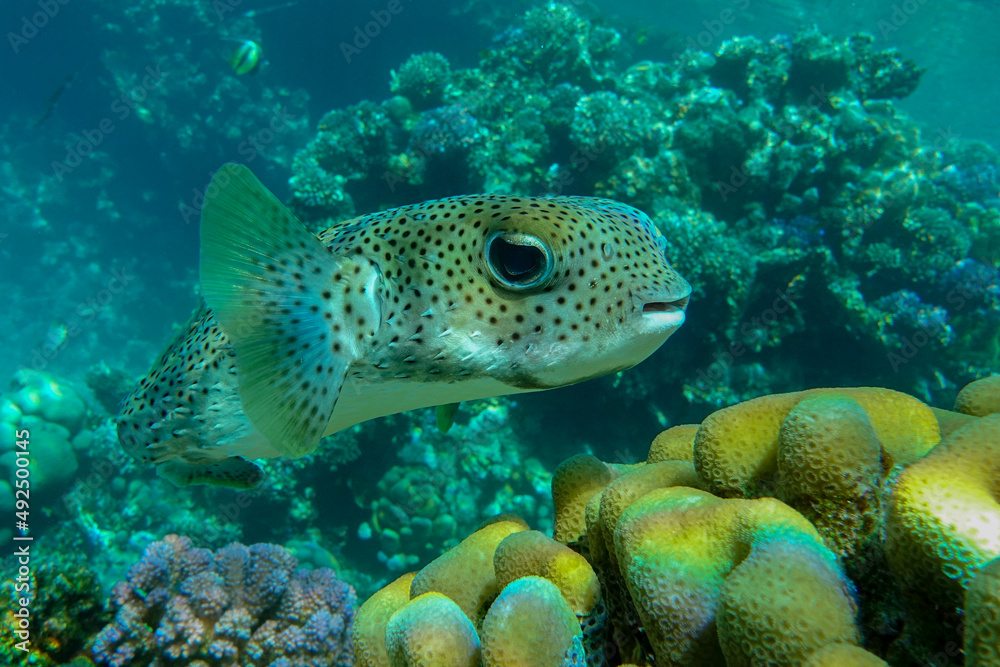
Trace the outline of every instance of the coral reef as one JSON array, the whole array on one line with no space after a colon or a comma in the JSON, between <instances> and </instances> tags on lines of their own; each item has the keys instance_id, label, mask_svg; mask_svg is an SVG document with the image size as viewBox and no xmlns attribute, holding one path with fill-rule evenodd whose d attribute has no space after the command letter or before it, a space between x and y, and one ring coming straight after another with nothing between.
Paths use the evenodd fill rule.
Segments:
<instances>
[{"instance_id":1,"label":"coral reef","mask_svg":"<svg viewBox=\"0 0 1000 667\"><path fill-rule=\"evenodd\" d=\"M30 435L29 469L32 489L42 493L51 493L73 479L79 467L78 452L88 449L93 436L89 429L84 428L90 415L86 400L81 393L72 383L46 372L22 368L11 381L10 392L0 399L0 428L2 432L0 443L0 470L6 479L0 482L0 492L5 492L8 481L13 485L15 466L15 431L28 431Z\"/></svg>"},{"instance_id":2,"label":"coral reef","mask_svg":"<svg viewBox=\"0 0 1000 667\"><path fill-rule=\"evenodd\" d=\"M432 591L440 592L451 598L474 623L481 624L489 606L499 591L499 586L494 570L494 552L502 540L512 533L527 530L527 524L517 517L507 517L501 516L473 533L457 545L421 569L410 585L411 596Z\"/></svg>"},{"instance_id":3,"label":"coral reef","mask_svg":"<svg viewBox=\"0 0 1000 667\"><path fill-rule=\"evenodd\" d=\"M556 586L547 579L535 576L523 576L504 587L491 606L482 623L483 644L482 648L483 666L550 665L554 667L581 667L585 666L581 631L576 617ZM544 619L544 630L540 631L539 619Z\"/></svg>"},{"instance_id":4,"label":"coral reef","mask_svg":"<svg viewBox=\"0 0 1000 667\"><path fill-rule=\"evenodd\" d=\"M264 544L245 546L236 543L214 552L193 548L189 539L172 535L147 547L142 559L130 569L128 581L117 584L111 599L116 618L97 635L93 648L95 663L112 667L143 664L212 664L292 666L349 665L353 651L350 636L356 598L352 588L336 578L330 569L296 570L296 559L279 546Z\"/></svg>"},{"instance_id":5,"label":"coral reef","mask_svg":"<svg viewBox=\"0 0 1000 667\"><path fill-rule=\"evenodd\" d=\"M700 425L673 427L656 438L645 464L607 464L587 454L560 464L553 478L557 542L511 517L497 517L417 573L405 575L370 599L360 610L354 636L358 665L429 664L386 649L401 626L419 632L423 645L461 646L461 665L852 665L925 664L961 645L963 628L955 623L965 612L964 638L969 664L995 665L998 533L996 489L1000 416L973 417L929 408L910 396L876 388L837 388L763 397L713 413ZM992 389L990 377L965 390L969 396ZM939 430L958 414L943 440Z\"/></svg>"},{"instance_id":6,"label":"coral reef","mask_svg":"<svg viewBox=\"0 0 1000 667\"><path fill-rule=\"evenodd\" d=\"M265 77L236 77L216 51L220 38L263 39L253 14L216 16L208 3L158 1L126 8L101 0L94 6L104 74L84 92L128 112L115 135L73 170L32 179L37 166L0 154L1 200L12 224L0 254L10 261L23 236L39 249L8 287L10 328L21 331L29 349L8 362L29 364L0 402L0 506L12 505L13 432L32 431L32 483L46 501L31 529L39 553L77 553L91 560L93 571L57 560L34 571L38 641L28 658L3 647L0 662L66 663L93 647L99 664L303 664L347 660L350 597L325 567L367 591L446 552L447 556L377 592L360 610L353 631L359 665L425 664L444 654L453 664L672 664L701 655L703 664L920 665L955 657L964 639L967 664L997 664L997 422L1000 405L997 375L965 386L951 410L929 409L914 398L876 389L792 391L798 387L874 383L948 406L960 385L1000 368L1000 155L992 148L913 121L894 104L918 88L923 71L905 56L862 34L836 39L811 29L770 40L744 36L715 43L711 52L644 48L576 3L530 6L465 68L436 53L414 54L385 77L394 97L329 111L311 131L305 95ZM44 370L77 367L76 379L101 356L134 370L145 363L198 277L190 268L155 256L179 244L175 227L161 224L165 193L146 187L134 194L158 214L134 215L114 188L130 165L113 145L171 146L151 161L155 178L184 183L181 216L193 231L203 191L190 194L187 177L228 159L244 159L275 182L288 178L294 209L313 229L380 208L467 191L598 195L647 210L667 239L667 252L695 288L690 324L678 335L672 360L552 396L464 404L450 433L438 434L428 410L350 429L312 458L267 462L269 485L256 496L209 490L179 492L124 461L102 412L113 412L129 373L97 365L79 386ZM285 591L254 627L218 577L259 557L269 561ZM28 153L44 155L57 143L86 147L85 134L56 117ZM96 631L110 620L97 600L146 549L152 558L114 595L115 618L94 645ZM121 237L136 260L122 267L100 254ZM611 418L578 419L583 391ZM225 547L233 541L282 542L306 573L274 547ZM330 606L315 612L295 587L324 595ZM643 464L631 449L662 427ZM168 537L168 533L196 535L215 555ZM138 54L119 34L142 34ZM44 301L24 296L27 284L49 294ZM143 320L128 319L129 305L139 301ZM487 524L482 520L507 512L523 516ZM307 606L309 616L274 616Z\"/></svg>"},{"instance_id":7,"label":"coral reef","mask_svg":"<svg viewBox=\"0 0 1000 667\"><path fill-rule=\"evenodd\" d=\"M465 665L524 665L582 667L585 663L581 622L557 585L543 577L527 574L535 568L546 569L571 590L580 589L560 574L590 570L585 561L551 555L553 550L544 545L549 539L539 534L515 546L507 540L525 532L527 526L520 518L500 517L479 529L414 575L405 575L369 599L360 609L354 631L356 665L362 666L446 664ZM442 663L420 661L420 656L434 649ZM596 580L590 571L591 588L591 604L596 593ZM535 563L517 562L516 551ZM542 554L534 555L532 545L542 545ZM512 565L526 575L513 575ZM506 560L507 564L494 564L495 559Z\"/></svg>"},{"instance_id":8,"label":"coral reef","mask_svg":"<svg viewBox=\"0 0 1000 667\"><path fill-rule=\"evenodd\" d=\"M824 545L818 533L803 517L775 500L723 500L693 488L675 487L650 492L629 505L614 531L621 572L659 664L742 664L795 663L830 642L856 643L859 638L850 591L834 555Z\"/></svg>"},{"instance_id":9,"label":"coral reef","mask_svg":"<svg viewBox=\"0 0 1000 667\"><path fill-rule=\"evenodd\" d=\"M151 142L169 142L173 161L183 161L194 151L209 151L250 161L263 157L258 169L289 168L295 145L302 145L309 125L307 113L308 94L304 90L254 83L226 66L234 42L261 41L261 31L250 14L226 18L227 11L186 2L183 14L178 14L176 5L153 3L123 11L111 3L101 2L93 23L100 33L109 37L125 29L142 35L143 53L137 54L111 40L101 59L122 101L118 106L129 109L146 127ZM145 69L135 67L137 59L149 64ZM200 37L196 39L179 39L180 34Z\"/></svg>"},{"instance_id":10,"label":"coral reef","mask_svg":"<svg viewBox=\"0 0 1000 667\"><path fill-rule=\"evenodd\" d=\"M93 66L85 73L74 66L59 74L28 68L42 89L62 83L42 116L43 105L11 106L1 130L0 167L5 183L0 199L10 224L3 259L23 261L21 272L3 282L11 327L3 341L7 353L0 378L23 366L72 375L102 361L137 371L159 347L161 333L187 306L196 278L189 262L176 253L192 240L186 231L195 229L210 171L226 160L245 160L280 182L287 178L294 152L307 141L315 123L308 118L308 95L281 80L238 76L227 63L235 40L261 39L261 31L249 15L225 16L233 7L214 8L192 0L171 3L149 2L136 7L100 0L73 20L86 20L96 38L62 45ZM55 109L55 101L65 91L79 102ZM164 224L171 217L178 225Z\"/></svg>"},{"instance_id":11,"label":"coral reef","mask_svg":"<svg viewBox=\"0 0 1000 667\"><path fill-rule=\"evenodd\" d=\"M1000 197L997 189L1000 158L990 147L917 125L891 101L913 93L924 72L898 50L878 48L871 35L834 39L811 29L765 41L752 36L724 40L712 54L689 49L670 60L628 63L629 48L614 29L583 17L567 4L551 3L526 11L522 21L499 34L473 69L458 69L432 53L413 56L393 78L394 90L409 96L419 115L392 99L378 105L367 102L335 112L340 122L321 125L317 138L296 157L293 196L300 214L317 223L353 212L467 191L601 195L647 210L668 239L668 254L694 287L700 327L721 333L681 343L689 348L668 371L644 379L638 399L659 396L687 399L698 412L807 384L842 384L865 381L912 393L929 402L949 402L956 388L1000 365ZM363 169L356 157L325 159L327 143L365 156ZM806 360L817 354L836 355L829 371L811 367ZM450 156L433 169L427 165L439 155ZM329 197L330 205L305 205Z\"/></svg>"},{"instance_id":12,"label":"coral reef","mask_svg":"<svg viewBox=\"0 0 1000 667\"><path fill-rule=\"evenodd\" d=\"M428 423L429 411L421 413L417 425L401 418L402 433L397 449L401 464L391 466L376 480L370 492L355 494L358 504L371 508L370 518L361 524L358 533L363 540L371 540L378 559L389 572L399 572L429 560L442 551L456 545L460 536L473 530L485 518L507 512L517 513L542 529L549 529L552 520L548 512L550 476L537 459L526 457L528 446L517 437L509 422L509 402L504 399L493 399L462 408L461 419L446 435ZM466 411L473 413L465 420Z\"/></svg>"},{"instance_id":13,"label":"coral reef","mask_svg":"<svg viewBox=\"0 0 1000 667\"><path fill-rule=\"evenodd\" d=\"M954 407L955 411L965 414L980 417L1000 413L1000 374L980 379L964 387L957 396Z\"/></svg>"},{"instance_id":14,"label":"coral reef","mask_svg":"<svg viewBox=\"0 0 1000 667\"><path fill-rule=\"evenodd\" d=\"M894 463L908 464L927 453L939 441L938 425L933 413L921 402L907 395L879 388L814 390L761 397L715 412L704 421L695 439L694 461L699 473L709 484L708 491L727 497L754 497L765 494L771 485L765 482L767 476L778 471L781 457L779 441L788 449L802 449L804 443L788 442L801 439L794 419L789 423L789 412L804 399L820 395L843 396L857 403L871 421L872 436L880 442L890 465ZM840 477L834 468L840 460L853 467L859 462L839 455L833 459L827 454L817 457L832 467L826 473L831 477ZM785 452L786 456L795 462L795 452Z\"/></svg>"},{"instance_id":15,"label":"coral reef","mask_svg":"<svg viewBox=\"0 0 1000 667\"><path fill-rule=\"evenodd\" d=\"M387 652L391 663L413 665L447 664L459 667L476 667L480 658L480 643L473 624L455 602L441 593L429 592L417 596L391 617L385 631Z\"/></svg>"},{"instance_id":16,"label":"coral reef","mask_svg":"<svg viewBox=\"0 0 1000 667\"><path fill-rule=\"evenodd\" d=\"M387 625L393 614L409 602L411 584L417 573L413 572L403 575L388 585L374 593L358 610L353 627L352 638L354 643L356 663L369 667L387 667L391 664L386 645L386 631Z\"/></svg>"},{"instance_id":17,"label":"coral reef","mask_svg":"<svg viewBox=\"0 0 1000 667\"><path fill-rule=\"evenodd\" d=\"M0 614L2 618L3 638L0 642L0 657L4 664L13 665L25 664L46 667L68 663L84 649L90 639L110 618L105 609L98 580L93 571L84 564L71 558L67 558L59 562L46 562L39 566L22 584L27 584L27 589L19 586L13 575L3 583L0 593ZM34 618L28 621L38 623L31 633L30 650L26 652L17 649L14 645L19 640L13 631L19 627L15 613L22 608L16 600L30 594L31 604L29 608Z\"/></svg>"},{"instance_id":18,"label":"coral reef","mask_svg":"<svg viewBox=\"0 0 1000 667\"><path fill-rule=\"evenodd\" d=\"M1000 414L981 418L953 432L926 456L903 471L895 482L886 517L886 554L904 589L914 598L934 600L936 604L961 605L964 594L979 567L1000 554L1000 509L995 484L1000 465Z\"/></svg>"},{"instance_id":19,"label":"coral reef","mask_svg":"<svg viewBox=\"0 0 1000 667\"><path fill-rule=\"evenodd\" d=\"M411 55L402 65L398 73L394 71L391 74L390 91L406 98L418 109L426 109L438 106L441 102L452 75L450 64L442 54L431 52Z\"/></svg>"},{"instance_id":20,"label":"coral reef","mask_svg":"<svg viewBox=\"0 0 1000 667\"><path fill-rule=\"evenodd\" d=\"M1000 664L1000 558L991 561L981 567L966 591L965 602L966 630L964 651L967 667L993 667Z\"/></svg>"}]
</instances>

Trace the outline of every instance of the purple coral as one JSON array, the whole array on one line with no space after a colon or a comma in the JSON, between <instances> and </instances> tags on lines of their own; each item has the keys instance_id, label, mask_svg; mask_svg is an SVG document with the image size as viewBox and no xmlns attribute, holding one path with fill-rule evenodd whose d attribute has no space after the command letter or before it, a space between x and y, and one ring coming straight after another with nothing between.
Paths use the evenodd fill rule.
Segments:
<instances>
[{"instance_id":1,"label":"purple coral","mask_svg":"<svg viewBox=\"0 0 1000 667\"><path fill-rule=\"evenodd\" d=\"M296 570L297 560L281 546L266 544L232 544L216 552L191 547L189 538L172 535L147 547L141 560L129 570L128 581L117 584L111 596L116 618L98 634L92 651L97 664L112 667L131 665L177 665L212 664L230 666L314 667L351 664L352 648L350 633L356 602L355 591L328 569Z\"/></svg>"}]
</instances>

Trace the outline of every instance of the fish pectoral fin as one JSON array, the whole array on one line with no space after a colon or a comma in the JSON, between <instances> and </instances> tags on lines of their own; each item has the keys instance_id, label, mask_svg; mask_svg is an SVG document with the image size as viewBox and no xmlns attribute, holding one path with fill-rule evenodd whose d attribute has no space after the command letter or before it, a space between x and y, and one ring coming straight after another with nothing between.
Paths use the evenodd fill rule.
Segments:
<instances>
[{"instance_id":1,"label":"fish pectoral fin","mask_svg":"<svg viewBox=\"0 0 1000 667\"><path fill-rule=\"evenodd\" d=\"M213 177L202 213L200 270L203 294L223 332L229 337L239 363L239 389L242 408L256 429L284 456L299 457L314 451L330 420L350 365L363 356L370 346L381 321L381 303L377 294L382 277L376 266L361 257L336 256L312 234L242 165L226 164Z\"/></svg>"},{"instance_id":2,"label":"fish pectoral fin","mask_svg":"<svg viewBox=\"0 0 1000 667\"><path fill-rule=\"evenodd\" d=\"M257 487L263 479L263 470L252 462L240 456L202 465L189 464L173 459L157 465L157 475L168 480L177 486L182 487L197 484L204 484L239 489L249 489Z\"/></svg>"},{"instance_id":3,"label":"fish pectoral fin","mask_svg":"<svg viewBox=\"0 0 1000 667\"><path fill-rule=\"evenodd\" d=\"M454 424L460 404L461 403L450 403L436 406L436 422L439 432L446 434Z\"/></svg>"}]
</instances>

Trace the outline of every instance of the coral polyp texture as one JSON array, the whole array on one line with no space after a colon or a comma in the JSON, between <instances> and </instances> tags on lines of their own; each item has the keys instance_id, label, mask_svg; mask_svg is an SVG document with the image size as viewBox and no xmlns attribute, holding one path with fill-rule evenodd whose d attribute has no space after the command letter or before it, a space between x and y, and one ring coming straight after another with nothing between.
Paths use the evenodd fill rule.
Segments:
<instances>
[{"instance_id":1,"label":"coral polyp texture","mask_svg":"<svg viewBox=\"0 0 1000 667\"><path fill-rule=\"evenodd\" d=\"M553 477L555 540L507 515L484 526L422 570L398 580L362 605L354 631L358 665L383 666L440 664L399 654L400 636L421 636L423 645L448 646L457 665L641 665L661 667L780 666L834 667L933 664L939 655L957 656L964 640L968 665L998 665L1000 508L995 495L1000 469L1000 415L966 416L941 439L942 424L961 413L931 409L913 397L879 388L830 388L763 397L712 413L701 425L673 426L655 439L645 464L610 464L582 454L560 464Z\"/></svg>"},{"instance_id":2,"label":"coral polyp texture","mask_svg":"<svg viewBox=\"0 0 1000 667\"><path fill-rule=\"evenodd\" d=\"M483 666L545 665L555 667L585 667L585 659L580 625L572 610L560 593L560 589L547 579L535 576L526 576L517 579L505 587L491 606L482 624L483 644Z\"/></svg>"},{"instance_id":3,"label":"coral polyp texture","mask_svg":"<svg viewBox=\"0 0 1000 667\"><path fill-rule=\"evenodd\" d=\"M386 650L392 664L419 665L453 665L457 667L475 667L481 659L481 647L474 626L459 606L442 593L429 592L417 596L392 615L386 627Z\"/></svg>"},{"instance_id":4,"label":"coral polyp texture","mask_svg":"<svg viewBox=\"0 0 1000 667\"><path fill-rule=\"evenodd\" d=\"M964 593L979 567L1000 555L1000 490L996 487L1000 472L1000 415L991 415L980 419L950 434L931 453L902 472L891 494L886 521L887 535L887 556L903 585L912 595L936 601L944 600L960 605Z\"/></svg>"},{"instance_id":5,"label":"coral polyp texture","mask_svg":"<svg viewBox=\"0 0 1000 667\"><path fill-rule=\"evenodd\" d=\"M1000 374L975 381L963 388L956 399L954 409L961 413L980 417L1000 413Z\"/></svg>"},{"instance_id":6,"label":"coral polyp texture","mask_svg":"<svg viewBox=\"0 0 1000 667\"><path fill-rule=\"evenodd\" d=\"M965 647L966 666L971 667L997 667L1000 663L1000 557L982 566L969 586L965 598L965 617L966 627Z\"/></svg>"},{"instance_id":7,"label":"coral polyp texture","mask_svg":"<svg viewBox=\"0 0 1000 667\"><path fill-rule=\"evenodd\" d=\"M841 396L864 409L871 437L877 438L888 462L909 463L928 452L940 439L936 418L926 405L907 395L879 388L814 390L760 397L713 413L703 423L696 436L694 460L701 476L708 481L710 491L725 496L743 496L758 495L759 490L770 487L779 468L779 446L788 440L796 441L784 449L822 448L822 444L799 442L810 437L802 431L809 428L809 416L802 414L788 423L789 412L805 399L818 395ZM833 426L838 425L838 419L832 418Z\"/></svg>"},{"instance_id":8,"label":"coral polyp texture","mask_svg":"<svg viewBox=\"0 0 1000 667\"><path fill-rule=\"evenodd\" d=\"M355 662L361 667L454 665L489 666L583 667L586 663L585 644L600 616L600 596L596 577L584 558L539 533L527 530L523 521L513 517L497 517L414 575L405 575L371 597L359 610L354 630ZM591 651L600 651L599 642Z\"/></svg>"},{"instance_id":9,"label":"coral polyp texture","mask_svg":"<svg viewBox=\"0 0 1000 667\"><path fill-rule=\"evenodd\" d=\"M721 499L708 493L684 487L673 487L646 493L627 508L615 531L615 547L628 593L638 611L658 664L742 664L795 663L810 652L832 642L856 643L858 636L848 585L832 553L806 519L792 509L772 499L749 500Z\"/></svg>"},{"instance_id":10,"label":"coral polyp texture","mask_svg":"<svg viewBox=\"0 0 1000 667\"><path fill-rule=\"evenodd\" d=\"M214 552L192 547L190 539L171 535L145 549L142 559L130 569L127 581L116 584L112 595L113 621L97 634L92 651L95 663L110 667L138 665L214 665L292 667L317 667L328 665L350 665L353 648L350 637L356 599L353 588L338 579L330 569L298 570L295 557L279 546L267 544L233 544Z\"/></svg>"}]
</instances>

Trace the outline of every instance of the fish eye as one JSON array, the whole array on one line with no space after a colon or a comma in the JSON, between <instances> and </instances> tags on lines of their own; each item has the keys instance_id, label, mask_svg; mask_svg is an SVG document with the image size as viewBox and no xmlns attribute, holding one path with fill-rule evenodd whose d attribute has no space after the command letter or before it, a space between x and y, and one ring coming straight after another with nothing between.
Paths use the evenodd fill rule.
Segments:
<instances>
[{"instance_id":1,"label":"fish eye","mask_svg":"<svg viewBox=\"0 0 1000 667\"><path fill-rule=\"evenodd\" d=\"M503 231L493 233L487 239L485 245L486 263L493 277L502 286L513 291L524 291L537 288L545 284L553 273L554 261L551 250L540 239L527 234Z\"/></svg>"}]
</instances>

